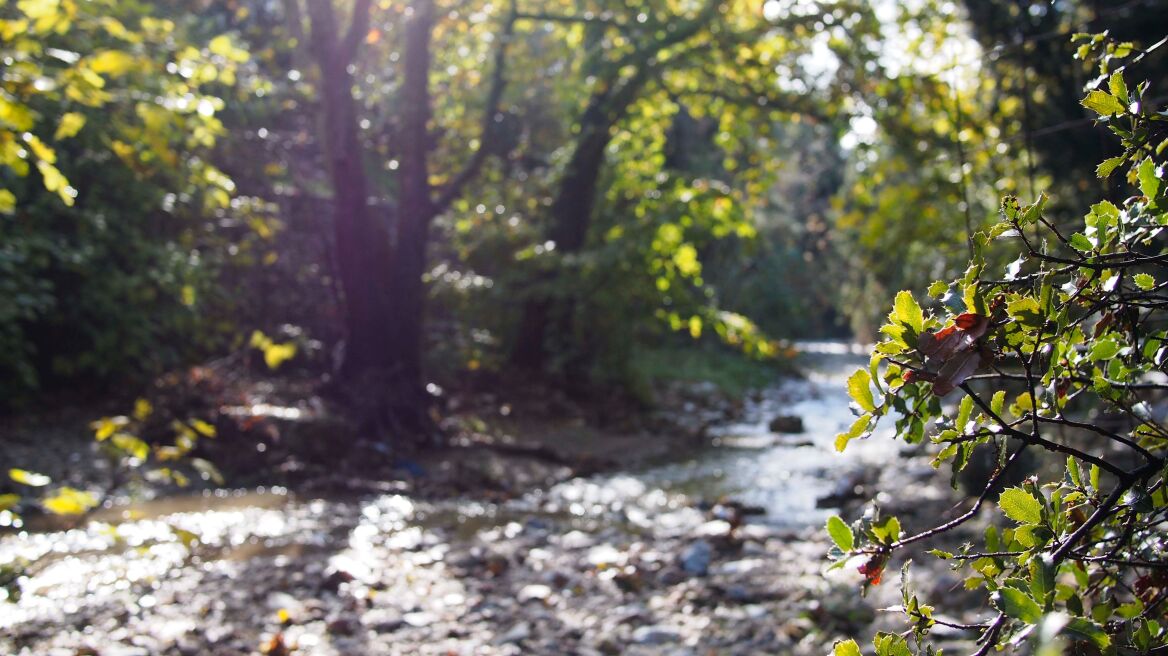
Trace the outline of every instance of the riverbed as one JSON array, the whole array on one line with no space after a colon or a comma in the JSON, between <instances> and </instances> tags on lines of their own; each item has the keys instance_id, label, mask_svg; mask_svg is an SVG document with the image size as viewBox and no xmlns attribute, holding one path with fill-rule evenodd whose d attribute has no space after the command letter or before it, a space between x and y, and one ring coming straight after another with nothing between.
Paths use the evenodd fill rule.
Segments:
<instances>
[{"instance_id":1,"label":"riverbed","mask_svg":"<svg viewBox=\"0 0 1168 656\"><path fill-rule=\"evenodd\" d=\"M877 437L836 454L831 442L852 421L843 381L866 357L860 348L835 342L801 345L807 378L783 381L748 401L743 420L714 428L714 445L680 461L569 480L498 503L469 499L421 500L387 483L381 493L307 498L277 487L163 499L103 512L83 529L13 534L0 539L0 566L24 565L19 597L0 604L0 653L123 656L155 654L694 654L823 653L835 639L869 633L883 622L873 610L897 598L895 588L861 601L853 567L825 576L823 521L836 510L820 500L872 494L873 477L897 454L891 442ZM806 431L776 436L767 427L776 414L799 416ZM914 493L944 503L944 492L923 483Z\"/></svg>"}]
</instances>

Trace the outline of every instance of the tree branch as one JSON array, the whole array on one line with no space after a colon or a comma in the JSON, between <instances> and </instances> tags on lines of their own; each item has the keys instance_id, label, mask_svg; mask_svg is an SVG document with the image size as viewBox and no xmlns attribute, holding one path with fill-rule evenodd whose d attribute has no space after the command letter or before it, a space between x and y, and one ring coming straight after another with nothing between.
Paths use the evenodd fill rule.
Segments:
<instances>
[{"instance_id":1,"label":"tree branch","mask_svg":"<svg viewBox=\"0 0 1168 656\"><path fill-rule=\"evenodd\" d=\"M370 30L371 0L356 0L351 19L349 28L343 43L342 52L348 61L355 59L360 44L366 37ZM309 0L316 3L328 4L329 0Z\"/></svg>"},{"instance_id":2,"label":"tree branch","mask_svg":"<svg viewBox=\"0 0 1168 656\"><path fill-rule=\"evenodd\" d=\"M465 185L478 175L479 171L490 153L489 146L499 112L500 103L506 84L506 50L513 37L515 23L519 16L516 0L512 0L494 56L494 68L481 123L479 145L467 163L455 176L452 181L441 188L434 203L435 215L443 212L462 192Z\"/></svg>"}]
</instances>

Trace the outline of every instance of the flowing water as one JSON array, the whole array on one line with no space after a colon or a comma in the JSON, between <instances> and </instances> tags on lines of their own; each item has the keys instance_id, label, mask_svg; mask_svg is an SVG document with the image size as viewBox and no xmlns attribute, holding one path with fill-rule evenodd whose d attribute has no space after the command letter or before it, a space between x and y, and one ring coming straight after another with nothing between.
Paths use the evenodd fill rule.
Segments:
<instances>
[{"instance_id":1,"label":"flowing water","mask_svg":"<svg viewBox=\"0 0 1168 656\"><path fill-rule=\"evenodd\" d=\"M862 442L837 455L832 446L835 435L852 422L843 382L853 369L867 361L859 349L840 343L808 343L800 346L808 378L787 381L748 403L746 422L718 428L718 444L688 461L669 463L640 470L573 480L501 504L467 500L423 502L396 493L357 499L298 499L281 489L209 493L202 496L160 500L104 513L83 528L53 532L23 532L0 537L0 584L5 567L26 567L18 587L24 594L0 605L0 652L17 651L18 645L77 645L93 632L107 632L106 638L140 646L145 635L152 636L143 653L153 653L158 644L177 644L209 623L230 627L239 609L257 606L264 615L291 604L274 586L277 579L327 578L329 572L342 571L357 584L390 591L410 627L466 603L467 588L433 565L447 557L452 545L499 541L529 530L552 536L550 544L563 549L588 548L586 560L600 564L621 559L610 543L619 535L681 540L710 521L693 501L729 498L766 510L761 523L786 530L821 524L829 511L817 507L817 499L840 491L854 473L887 457L886 447ZM801 416L806 432L775 437L766 426L778 414ZM174 606L196 608L198 613L162 612ZM201 633L203 643L216 637ZM10 585L0 598L17 590Z\"/></svg>"}]
</instances>

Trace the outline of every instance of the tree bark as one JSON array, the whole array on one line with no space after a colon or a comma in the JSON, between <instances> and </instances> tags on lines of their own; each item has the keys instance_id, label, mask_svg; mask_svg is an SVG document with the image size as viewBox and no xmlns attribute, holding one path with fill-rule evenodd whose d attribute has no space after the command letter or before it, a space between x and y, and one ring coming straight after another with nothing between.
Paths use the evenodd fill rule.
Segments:
<instances>
[{"instance_id":1,"label":"tree bark","mask_svg":"<svg viewBox=\"0 0 1168 656\"><path fill-rule=\"evenodd\" d=\"M650 67L645 64L613 92L602 92L593 96L580 119L581 130L572 156L557 187L557 192L550 209L552 223L548 234L560 256L579 253L586 244L596 200L597 187L605 159L605 152L612 138L613 127L623 118L650 76ZM524 306L511 355L513 365L535 371L545 370L551 345L549 333L554 332L566 337L571 330L575 301L569 297L558 302L546 297L529 298ZM548 281L548 274L543 274L542 282Z\"/></svg>"},{"instance_id":2,"label":"tree bark","mask_svg":"<svg viewBox=\"0 0 1168 656\"><path fill-rule=\"evenodd\" d=\"M429 178L429 123L431 115L429 84L430 44L435 10L431 0L423 0L413 4L414 15L407 24L404 51L403 110L401 150L401 178L399 212L396 228L393 270L388 282L397 322L392 326L393 337L390 341L391 357L397 379L414 382L420 392L422 372L422 330L425 306L423 278L430 228L437 211Z\"/></svg>"},{"instance_id":3,"label":"tree bark","mask_svg":"<svg viewBox=\"0 0 1168 656\"><path fill-rule=\"evenodd\" d=\"M390 244L384 221L379 221L368 204L370 186L363 162L355 103L352 96L354 81L349 69L355 53L355 44L340 38L335 14L330 2L309 2L308 8L311 24L312 50L320 69L324 143L332 180L336 255L346 306L346 349L340 371L342 379L355 380L368 371L392 366L392 354L384 328L395 322L384 281L390 274ZM368 20L369 2L359 2L354 11L350 30L357 30Z\"/></svg>"}]
</instances>

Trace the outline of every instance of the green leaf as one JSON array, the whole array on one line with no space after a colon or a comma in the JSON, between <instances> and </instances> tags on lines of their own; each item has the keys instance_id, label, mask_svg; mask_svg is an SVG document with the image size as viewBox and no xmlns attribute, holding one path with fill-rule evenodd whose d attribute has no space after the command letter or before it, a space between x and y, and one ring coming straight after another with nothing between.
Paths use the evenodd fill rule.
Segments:
<instances>
[{"instance_id":1,"label":"green leaf","mask_svg":"<svg viewBox=\"0 0 1168 656\"><path fill-rule=\"evenodd\" d=\"M1161 188L1161 181L1157 174L1157 168L1150 158L1145 158L1140 164L1137 170L1139 185L1142 194L1151 200L1155 200Z\"/></svg>"},{"instance_id":2,"label":"green leaf","mask_svg":"<svg viewBox=\"0 0 1168 656\"><path fill-rule=\"evenodd\" d=\"M60 515L79 515L84 513L96 506L98 502L97 498L91 493L82 491L69 487L63 487L52 496L42 500L41 504L49 512Z\"/></svg>"},{"instance_id":3,"label":"green leaf","mask_svg":"<svg viewBox=\"0 0 1168 656\"><path fill-rule=\"evenodd\" d=\"M1025 225L1037 222L1041 216L1045 205L1048 199L1047 194L1043 193L1039 196L1038 200L1025 208L1021 217L1021 223Z\"/></svg>"},{"instance_id":4,"label":"green leaf","mask_svg":"<svg viewBox=\"0 0 1168 656\"><path fill-rule=\"evenodd\" d=\"M948 292L949 284L939 280L932 283L927 290L928 296L935 298L940 298Z\"/></svg>"},{"instance_id":5,"label":"green leaf","mask_svg":"<svg viewBox=\"0 0 1168 656\"><path fill-rule=\"evenodd\" d=\"M865 432L871 422L871 415L863 415L856 420L847 432L838 434L834 444L837 451L842 452L846 449L847 444L853 439L857 438Z\"/></svg>"},{"instance_id":6,"label":"green leaf","mask_svg":"<svg viewBox=\"0 0 1168 656\"><path fill-rule=\"evenodd\" d=\"M0 189L0 214L11 214L15 212L16 206L16 197L12 192L6 189Z\"/></svg>"},{"instance_id":7,"label":"green leaf","mask_svg":"<svg viewBox=\"0 0 1168 656\"><path fill-rule=\"evenodd\" d=\"M1126 160L1126 156L1122 156L1122 155L1106 159L1098 165L1096 171L1097 177L1104 179L1108 178L1114 170Z\"/></svg>"},{"instance_id":8,"label":"green leaf","mask_svg":"<svg viewBox=\"0 0 1168 656\"><path fill-rule=\"evenodd\" d=\"M856 641L848 639L850 640L836 642L833 649L833 656L861 656L861 652Z\"/></svg>"},{"instance_id":9,"label":"green leaf","mask_svg":"<svg viewBox=\"0 0 1168 656\"><path fill-rule=\"evenodd\" d=\"M863 369L858 369L847 381L847 389L850 397L854 401L866 412L876 412L876 407L870 386L871 378L869 372Z\"/></svg>"},{"instance_id":10,"label":"green leaf","mask_svg":"<svg viewBox=\"0 0 1168 656\"><path fill-rule=\"evenodd\" d=\"M874 524L871 528L872 533L878 541L887 544L895 542L899 539L901 532L901 526L898 518L891 516L881 521L879 524Z\"/></svg>"},{"instance_id":11,"label":"green leaf","mask_svg":"<svg viewBox=\"0 0 1168 656\"><path fill-rule=\"evenodd\" d=\"M1119 354L1121 347L1114 339L1103 339L1095 343L1092 347L1090 352L1090 356L1093 361L1103 361L1112 359Z\"/></svg>"},{"instance_id":12,"label":"green leaf","mask_svg":"<svg viewBox=\"0 0 1168 656\"><path fill-rule=\"evenodd\" d=\"M1013 520L1022 524L1031 525L1039 524L1042 520L1041 503L1030 494L1021 488L1015 487L1004 490L999 497L998 505L1006 516Z\"/></svg>"},{"instance_id":13,"label":"green leaf","mask_svg":"<svg viewBox=\"0 0 1168 656\"><path fill-rule=\"evenodd\" d=\"M1148 291L1152 289L1156 286L1156 281L1154 277L1146 273L1138 273L1133 278L1134 283L1141 289L1145 291Z\"/></svg>"},{"instance_id":14,"label":"green leaf","mask_svg":"<svg viewBox=\"0 0 1168 656\"><path fill-rule=\"evenodd\" d=\"M21 469L13 468L9 470L9 477L15 482L32 487L43 487L51 483L52 479L45 475Z\"/></svg>"},{"instance_id":15,"label":"green leaf","mask_svg":"<svg viewBox=\"0 0 1168 656\"><path fill-rule=\"evenodd\" d=\"M835 544L844 552L850 552L854 547L854 535L851 529L837 516L832 516L827 520L826 529Z\"/></svg>"},{"instance_id":16,"label":"green leaf","mask_svg":"<svg viewBox=\"0 0 1168 656\"><path fill-rule=\"evenodd\" d=\"M972 413L973 407L973 398L967 394L960 403L957 417L954 426L956 430L964 432L966 426Z\"/></svg>"},{"instance_id":17,"label":"green leaf","mask_svg":"<svg viewBox=\"0 0 1168 656\"><path fill-rule=\"evenodd\" d=\"M874 639L874 645L877 656L913 656L904 637L898 635L881 632Z\"/></svg>"},{"instance_id":18,"label":"green leaf","mask_svg":"<svg viewBox=\"0 0 1168 656\"><path fill-rule=\"evenodd\" d=\"M1103 116L1109 116L1125 113L1126 109L1125 105L1112 95L1102 90L1093 90L1080 102L1083 106Z\"/></svg>"},{"instance_id":19,"label":"green leaf","mask_svg":"<svg viewBox=\"0 0 1168 656\"><path fill-rule=\"evenodd\" d=\"M998 390L993 395L991 399L990 406L991 412L1000 417L1002 415L1006 394L1005 390Z\"/></svg>"},{"instance_id":20,"label":"green leaf","mask_svg":"<svg viewBox=\"0 0 1168 656\"><path fill-rule=\"evenodd\" d=\"M1073 617L1067 624L1065 630L1079 635L1093 643L1099 650L1105 653L1111 653L1111 642L1110 637L1102 627L1091 621L1081 617Z\"/></svg>"},{"instance_id":21,"label":"green leaf","mask_svg":"<svg viewBox=\"0 0 1168 656\"><path fill-rule=\"evenodd\" d=\"M1109 88L1112 95L1122 102L1126 102L1129 95L1127 87L1121 72L1116 70L1109 78Z\"/></svg>"},{"instance_id":22,"label":"green leaf","mask_svg":"<svg viewBox=\"0 0 1168 656\"><path fill-rule=\"evenodd\" d=\"M1080 251L1087 252L1094 250L1094 245L1089 238L1081 233L1075 232L1069 240L1071 246Z\"/></svg>"},{"instance_id":23,"label":"green leaf","mask_svg":"<svg viewBox=\"0 0 1168 656\"><path fill-rule=\"evenodd\" d=\"M994 593L992 599L997 608L1010 617L1032 625L1038 623L1043 615L1041 608L1032 598L1023 591L1010 587L1003 587Z\"/></svg>"},{"instance_id":24,"label":"green leaf","mask_svg":"<svg viewBox=\"0 0 1168 656\"><path fill-rule=\"evenodd\" d=\"M924 318L922 309L915 300L911 292L906 290L902 290L895 296L894 311L894 315L898 321L909 327L918 334L922 332L924 328Z\"/></svg>"}]
</instances>

